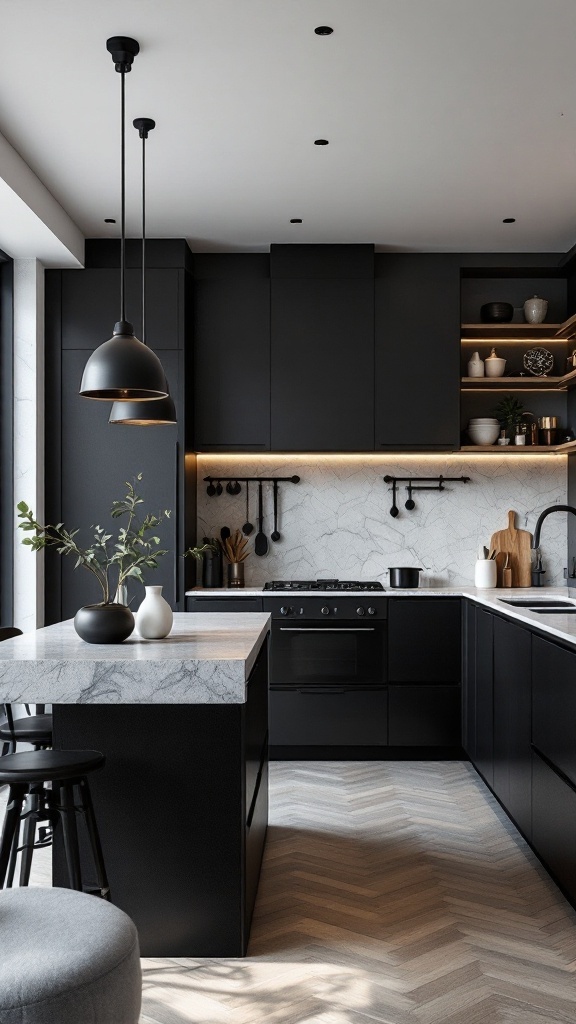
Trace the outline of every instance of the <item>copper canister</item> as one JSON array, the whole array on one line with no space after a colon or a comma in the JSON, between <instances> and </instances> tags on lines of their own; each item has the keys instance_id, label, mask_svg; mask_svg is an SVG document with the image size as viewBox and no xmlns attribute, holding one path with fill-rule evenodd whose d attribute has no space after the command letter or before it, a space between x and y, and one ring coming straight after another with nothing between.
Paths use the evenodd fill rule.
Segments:
<instances>
[{"instance_id":1,"label":"copper canister","mask_svg":"<svg viewBox=\"0 0 576 1024\"><path fill-rule=\"evenodd\" d=\"M554 416L546 416L538 418L538 444L546 446L550 446L557 443L559 430L558 423L558 417Z\"/></svg>"}]
</instances>

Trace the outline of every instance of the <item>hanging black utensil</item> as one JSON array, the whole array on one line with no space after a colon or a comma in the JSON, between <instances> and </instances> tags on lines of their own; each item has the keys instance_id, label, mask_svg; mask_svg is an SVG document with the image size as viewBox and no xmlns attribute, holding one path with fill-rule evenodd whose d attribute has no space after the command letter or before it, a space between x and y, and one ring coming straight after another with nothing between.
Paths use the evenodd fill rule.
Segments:
<instances>
[{"instance_id":1,"label":"hanging black utensil","mask_svg":"<svg viewBox=\"0 0 576 1024\"><path fill-rule=\"evenodd\" d=\"M255 538L254 547L255 554L259 556L263 556L267 554L268 550L268 540L263 531L263 504L262 481L259 481L258 506L258 532Z\"/></svg>"},{"instance_id":2,"label":"hanging black utensil","mask_svg":"<svg viewBox=\"0 0 576 1024\"><path fill-rule=\"evenodd\" d=\"M207 488L207 494L210 496L214 496L216 493L216 488L211 480Z\"/></svg>"},{"instance_id":3,"label":"hanging black utensil","mask_svg":"<svg viewBox=\"0 0 576 1024\"><path fill-rule=\"evenodd\" d=\"M221 495L223 491L222 485L219 481L216 486L216 493L217 495Z\"/></svg>"},{"instance_id":4,"label":"hanging black utensil","mask_svg":"<svg viewBox=\"0 0 576 1024\"><path fill-rule=\"evenodd\" d=\"M393 498L392 506L390 510L390 515L395 519L399 514L399 510L396 504L396 490L397 486L395 477L392 482L392 486Z\"/></svg>"},{"instance_id":5,"label":"hanging black utensil","mask_svg":"<svg viewBox=\"0 0 576 1024\"><path fill-rule=\"evenodd\" d=\"M242 528L243 533L248 536L252 533L254 528L253 524L249 521L249 483L250 482L246 481L246 521Z\"/></svg>"},{"instance_id":6,"label":"hanging black utensil","mask_svg":"<svg viewBox=\"0 0 576 1024\"><path fill-rule=\"evenodd\" d=\"M241 490L241 484L237 481L229 481L226 486L226 490L228 494L233 495L237 495Z\"/></svg>"},{"instance_id":7,"label":"hanging black utensil","mask_svg":"<svg viewBox=\"0 0 576 1024\"><path fill-rule=\"evenodd\" d=\"M415 508L415 503L412 497L412 483L409 483L407 489L409 497L405 503L405 508L410 511Z\"/></svg>"},{"instance_id":8,"label":"hanging black utensil","mask_svg":"<svg viewBox=\"0 0 576 1024\"><path fill-rule=\"evenodd\" d=\"M226 526L221 528L220 534L222 541L224 541L230 537L231 533L230 529Z\"/></svg>"},{"instance_id":9,"label":"hanging black utensil","mask_svg":"<svg viewBox=\"0 0 576 1024\"><path fill-rule=\"evenodd\" d=\"M278 520L278 492L279 486L277 480L274 480L273 485L273 506L274 528L271 534L271 540L275 542L279 541L281 539L281 535L277 528Z\"/></svg>"}]
</instances>

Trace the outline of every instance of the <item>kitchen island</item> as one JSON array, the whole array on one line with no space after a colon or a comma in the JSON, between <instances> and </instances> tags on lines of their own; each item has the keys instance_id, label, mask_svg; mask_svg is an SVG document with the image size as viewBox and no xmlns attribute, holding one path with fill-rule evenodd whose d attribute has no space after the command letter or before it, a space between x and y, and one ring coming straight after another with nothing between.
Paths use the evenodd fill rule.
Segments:
<instances>
[{"instance_id":1,"label":"kitchen island","mask_svg":"<svg viewBox=\"0 0 576 1024\"><path fill-rule=\"evenodd\" d=\"M169 638L149 642L134 635L120 645L87 645L76 634L70 620L0 644L0 701L53 704L55 748L96 749L106 754L106 767L90 779L113 901L138 924L142 956L243 956L246 951L267 825L267 723L269 615L265 614L176 614ZM63 853L57 829L54 846L54 884L65 884Z\"/></svg>"}]
</instances>

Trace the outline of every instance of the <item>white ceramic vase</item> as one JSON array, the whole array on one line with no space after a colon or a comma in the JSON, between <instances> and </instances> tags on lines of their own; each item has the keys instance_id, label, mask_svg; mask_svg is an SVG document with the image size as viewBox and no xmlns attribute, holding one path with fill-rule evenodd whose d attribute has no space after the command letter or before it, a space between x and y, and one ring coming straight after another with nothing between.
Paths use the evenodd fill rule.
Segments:
<instances>
[{"instance_id":1,"label":"white ceramic vase","mask_svg":"<svg viewBox=\"0 0 576 1024\"><path fill-rule=\"evenodd\" d=\"M535 295L524 303L524 314L526 322L536 324L543 323L547 313L548 305L548 301Z\"/></svg>"},{"instance_id":2,"label":"white ceramic vase","mask_svg":"<svg viewBox=\"0 0 576 1024\"><path fill-rule=\"evenodd\" d=\"M479 589L491 589L497 587L497 567L495 559L478 559L475 564L475 570L474 579L475 587Z\"/></svg>"},{"instance_id":3,"label":"white ceramic vase","mask_svg":"<svg viewBox=\"0 0 576 1024\"><path fill-rule=\"evenodd\" d=\"M136 631L144 639L160 639L169 635L173 622L173 613L168 603L162 596L162 586L145 586L146 595L136 614Z\"/></svg>"},{"instance_id":4,"label":"white ceramic vase","mask_svg":"<svg viewBox=\"0 0 576 1024\"><path fill-rule=\"evenodd\" d=\"M483 377L485 373L484 361L480 357L479 352L475 351L468 363L468 376L476 378L479 377Z\"/></svg>"}]
</instances>

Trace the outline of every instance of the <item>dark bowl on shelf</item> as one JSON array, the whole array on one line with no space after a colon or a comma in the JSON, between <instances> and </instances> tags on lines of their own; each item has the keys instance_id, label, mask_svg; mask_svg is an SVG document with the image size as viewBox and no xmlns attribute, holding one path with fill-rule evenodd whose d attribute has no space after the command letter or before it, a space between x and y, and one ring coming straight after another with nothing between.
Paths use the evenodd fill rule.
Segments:
<instances>
[{"instance_id":1,"label":"dark bowl on shelf","mask_svg":"<svg viewBox=\"0 0 576 1024\"><path fill-rule=\"evenodd\" d=\"M486 323L506 323L511 322L514 314L514 308L510 303L502 302L490 302L481 306L480 312L481 322Z\"/></svg>"}]
</instances>

